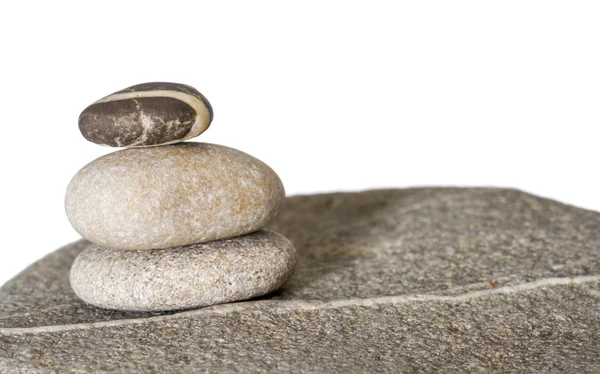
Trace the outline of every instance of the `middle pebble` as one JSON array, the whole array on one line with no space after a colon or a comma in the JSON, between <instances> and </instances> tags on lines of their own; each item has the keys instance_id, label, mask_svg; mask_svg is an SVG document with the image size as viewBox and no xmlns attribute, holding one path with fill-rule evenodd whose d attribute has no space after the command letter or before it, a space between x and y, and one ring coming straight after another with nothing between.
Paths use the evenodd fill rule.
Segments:
<instances>
[{"instance_id":1,"label":"middle pebble","mask_svg":"<svg viewBox=\"0 0 600 374\"><path fill-rule=\"evenodd\" d=\"M268 166L259 160L243 152L219 145L189 142L175 145L124 150L108 154L93 161L81 169L73 178L67 189L65 205L67 215L72 225L81 236L96 244L110 248L132 250L176 247L241 235L261 229L277 214L285 194L284 188L277 174Z\"/></svg>"}]
</instances>

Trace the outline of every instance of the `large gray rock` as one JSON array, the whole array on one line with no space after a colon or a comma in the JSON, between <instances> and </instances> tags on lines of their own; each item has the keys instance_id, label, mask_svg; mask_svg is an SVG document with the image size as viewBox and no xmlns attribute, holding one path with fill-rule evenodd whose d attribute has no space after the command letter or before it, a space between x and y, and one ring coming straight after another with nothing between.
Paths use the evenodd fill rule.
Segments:
<instances>
[{"instance_id":1,"label":"large gray rock","mask_svg":"<svg viewBox=\"0 0 600 374\"><path fill-rule=\"evenodd\" d=\"M255 300L171 313L127 313L98 309L82 303L70 290L68 278L70 264L87 243L81 240L43 258L0 289L0 372L195 372L199 371L334 372L560 372L573 373L600 372L600 214L569 206L514 190L492 189L425 188L290 197L285 203L281 214L270 228L287 236L296 246L299 258L298 271L280 291Z\"/></svg>"}]
</instances>

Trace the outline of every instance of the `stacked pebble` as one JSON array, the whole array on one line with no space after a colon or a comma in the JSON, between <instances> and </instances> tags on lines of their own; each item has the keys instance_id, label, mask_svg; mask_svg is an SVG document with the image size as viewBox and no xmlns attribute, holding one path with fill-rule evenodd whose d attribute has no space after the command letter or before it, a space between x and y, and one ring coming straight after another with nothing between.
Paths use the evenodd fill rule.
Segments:
<instances>
[{"instance_id":1,"label":"stacked pebble","mask_svg":"<svg viewBox=\"0 0 600 374\"><path fill-rule=\"evenodd\" d=\"M73 263L70 278L73 291L87 303L107 309L142 311L175 310L241 300L266 294L278 288L291 277L297 262L294 246L280 234L262 229L278 212L285 194L283 186L277 174L268 166L252 156L228 147L204 143L182 142L200 134L209 127L213 116L212 108L204 96L190 86L172 83L145 83L122 90L97 101L83 111L79 119L79 127L84 137L94 143L129 148L100 157L82 168L73 178L67 189L65 205L68 218L75 229L93 244L82 252Z\"/></svg>"}]
</instances>

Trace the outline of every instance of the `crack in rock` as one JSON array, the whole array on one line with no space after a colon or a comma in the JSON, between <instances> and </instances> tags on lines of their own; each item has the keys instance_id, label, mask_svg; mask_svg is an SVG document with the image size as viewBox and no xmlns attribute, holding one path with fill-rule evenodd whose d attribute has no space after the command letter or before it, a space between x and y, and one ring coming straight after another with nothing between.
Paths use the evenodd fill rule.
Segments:
<instances>
[{"instance_id":1,"label":"crack in rock","mask_svg":"<svg viewBox=\"0 0 600 374\"><path fill-rule=\"evenodd\" d=\"M237 312L256 312L262 307L270 308L277 312L303 311L340 308L354 306L361 306L366 307L383 304L391 304L415 302L454 302L458 303L467 301L471 299L504 294L513 294L540 288L555 286L573 285L600 282L600 275L558 278L548 278L522 284L468 292L460 295L446 296L426 294L412 294L366 298L356 298L330 301L308 300L261 300L224 304L167 315L132 319L123 319L97 322L23 328L0 328L0 334L19 334L53 332L88 329L150 322L189 316L197 316L207 314L216 314L220 315Z\"/></svg>"}]
</instances>

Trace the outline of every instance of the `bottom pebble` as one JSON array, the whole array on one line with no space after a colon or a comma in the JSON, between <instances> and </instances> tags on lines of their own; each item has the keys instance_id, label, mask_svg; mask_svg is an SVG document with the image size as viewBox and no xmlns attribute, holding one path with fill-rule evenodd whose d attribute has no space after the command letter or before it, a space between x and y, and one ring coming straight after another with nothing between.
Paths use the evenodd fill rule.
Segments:
<instances>
[{"instance_id":1,"label":"bottom pebble","mask_svg":"<svg viewBox=\"0 0 600 374\"><path fill-rule=\"evenodd\" d=\"M85 302L101 308L131 311L164 311L199 307L247 299L266 294L277 289L291 277L296 265L296 252L291 242L283 236L274 232L264 230L238 237L176 248L128 251L110 249L92 245L87 248L76 258L71 269L70 280L74 292Z\"/></svg>"}]
</instances>

